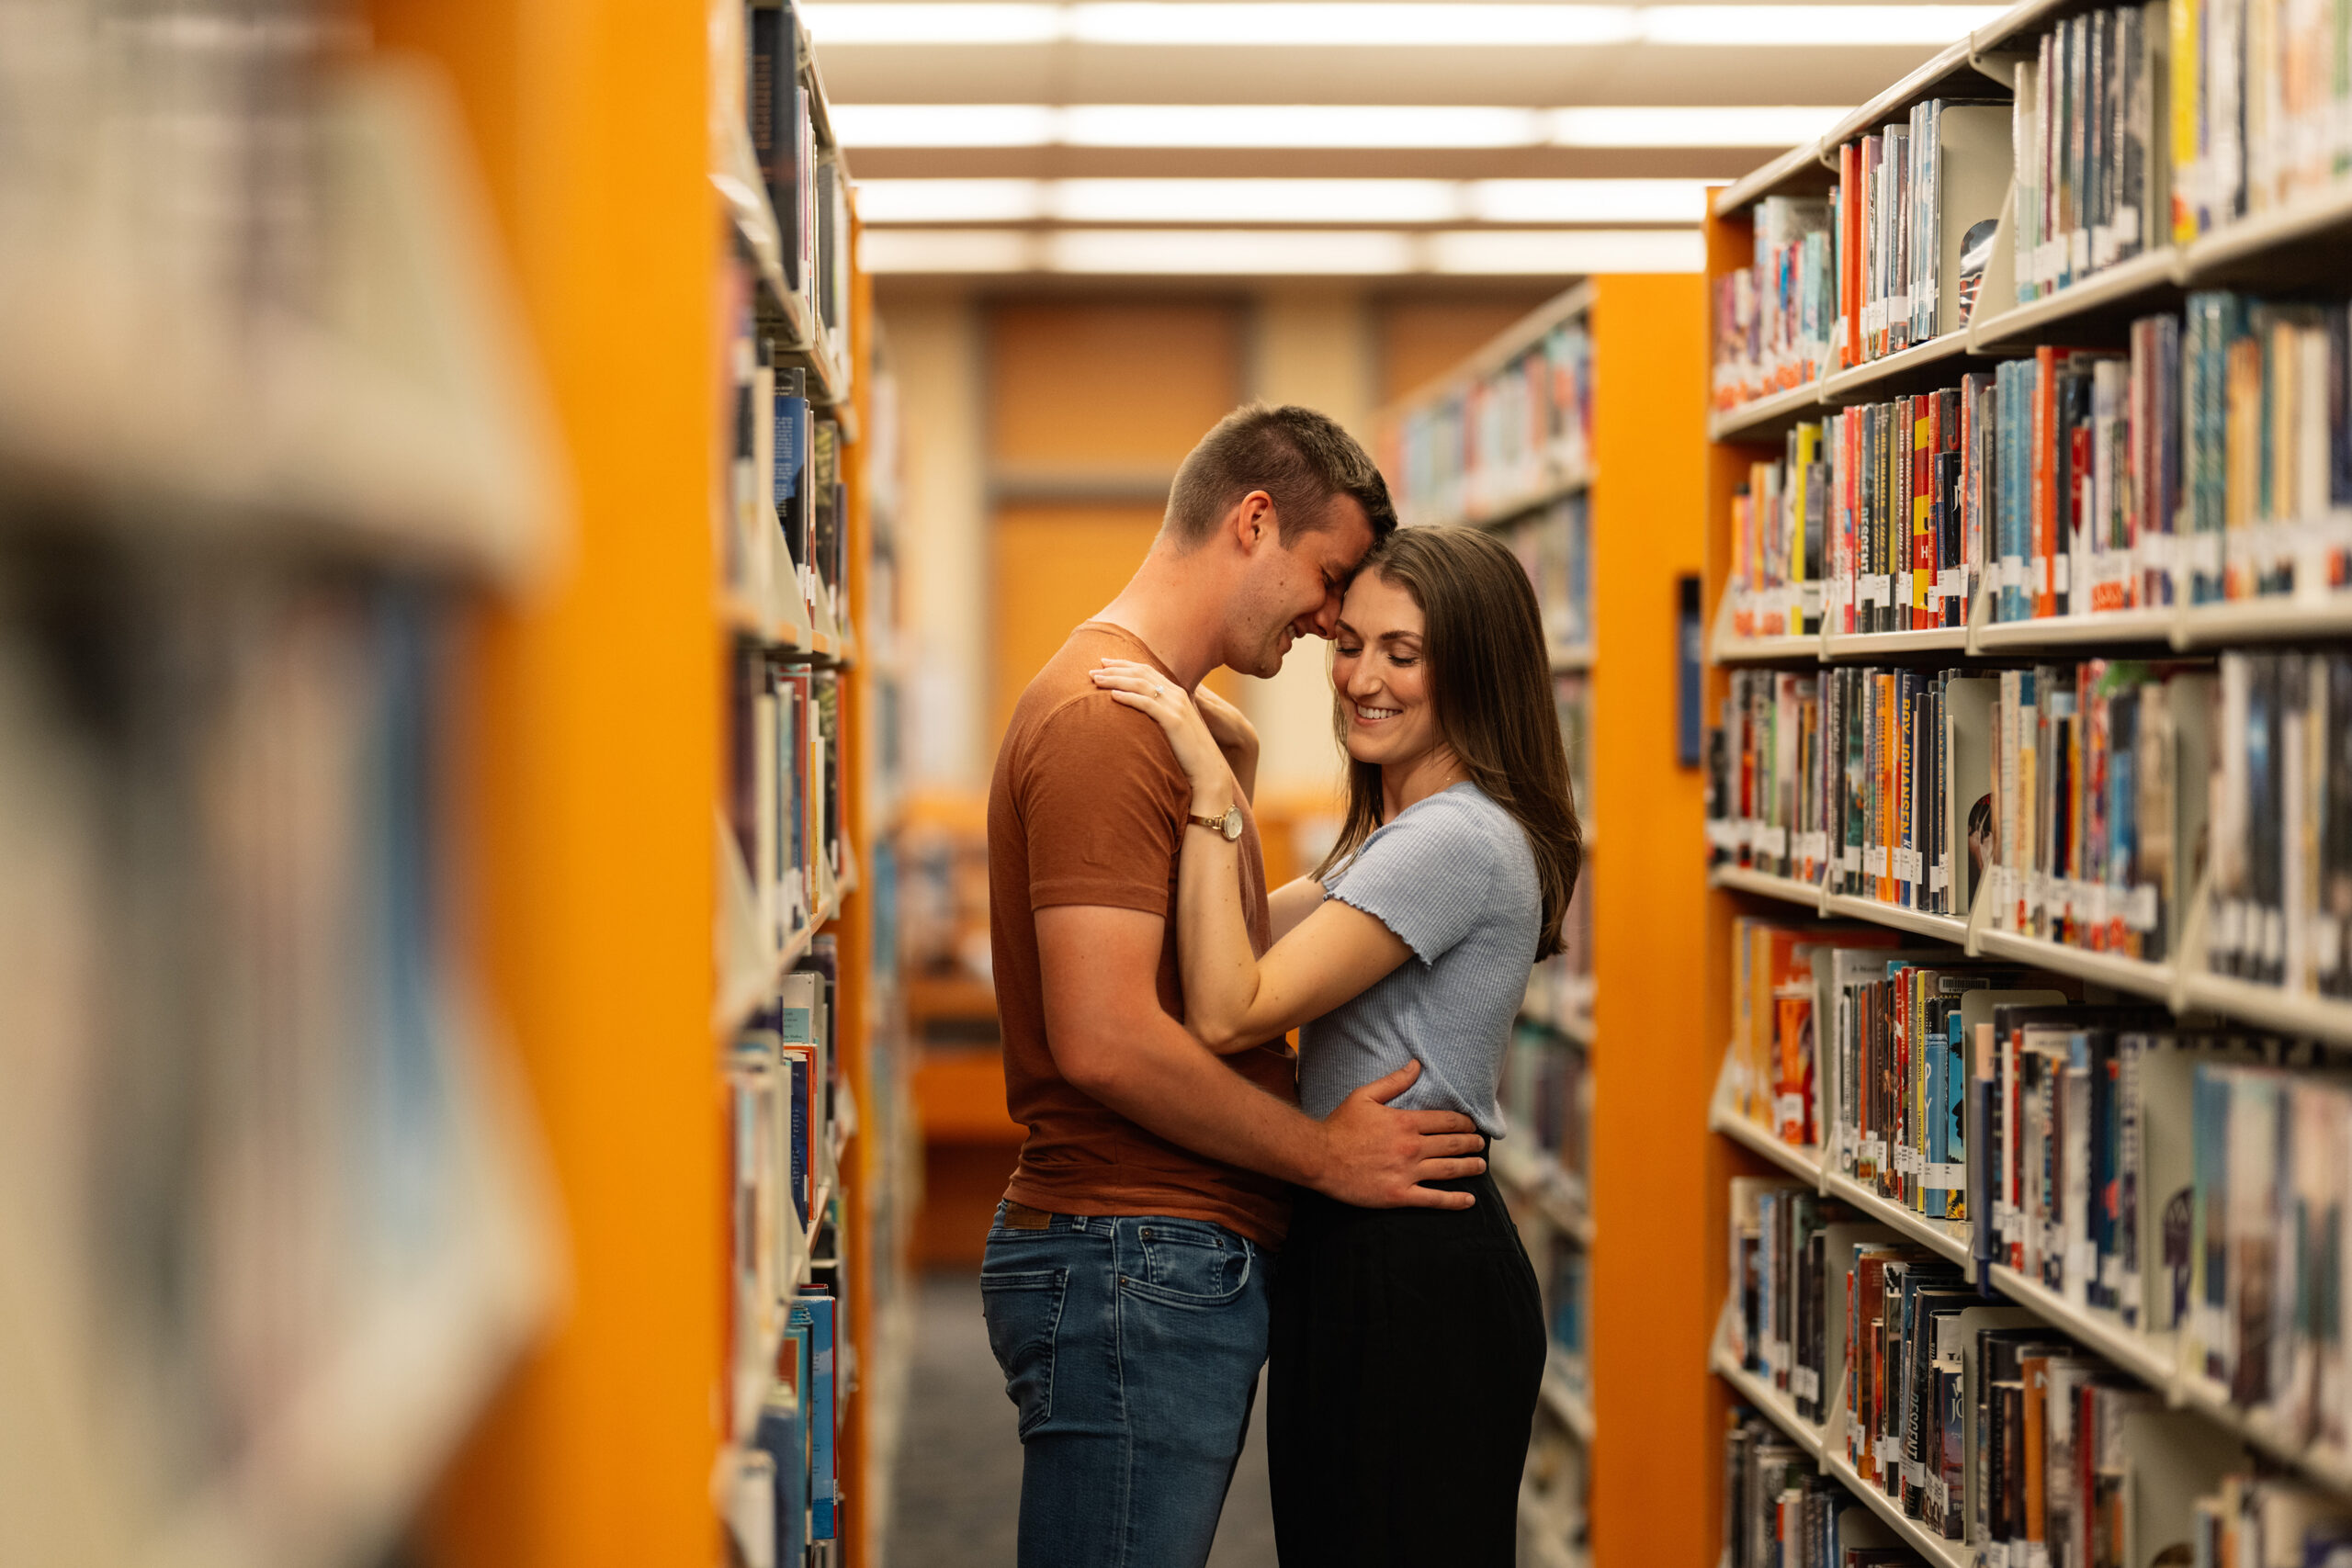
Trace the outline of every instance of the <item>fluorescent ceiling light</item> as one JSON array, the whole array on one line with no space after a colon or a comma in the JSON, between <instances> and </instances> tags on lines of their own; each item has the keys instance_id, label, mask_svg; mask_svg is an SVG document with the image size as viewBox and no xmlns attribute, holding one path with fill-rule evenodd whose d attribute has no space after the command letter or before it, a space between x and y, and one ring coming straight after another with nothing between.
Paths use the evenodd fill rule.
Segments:
<instances>
[{"instance_id":1,"label":"fluorescent ceiling light","mask_svg":"<svg viewBox=\"0 0 2352 1568\"><path fill-rule=\"evenodd\" d=\"M877 105L828 104L828 116L837 135L846 146L932 148L1043 146L1058 141L1060 109L1042 105L966 105L923 104Z\"/></svg>"},{"instance_id":2,"label":"fluorescent ceiling light","mask_svg":"<svg viewBox=\"0 0 2352 1568\"><path fill-rule=\"evenodd\" d=\"M1448 274L1508 275L1568 275L1599 272L1693 273L1703 270L1704 237L1691 230L1625 231L1537 231L1456 230L1423 236L1427 270Z\"/></svg>"},{"instance_id":3,"label":"fluorescent ceiling light","mask_svg":"<svg viewBox=\"0 0 2352 1568\"><path fill-rule=\"evenodd\" d=\"M1546 129L1537 110L1469 106L1088 105L1061 107L1042 105L838 104L830 107L831 120L844 144L853 148L1023 147L1059 144L1085 146L1193 148L1476 149L1539 145Z\"/></svg>"},{"instance_id":4,"label":"fluorescent ceiling light","mask_svg":"<svg viewBox=\"0 0 2352 1568\"><path fill-rule=\"evenodd\" d=\"M1054 220L1070 223L1330 223L1430 224L1466 221L1522 224L1648 222L1696 224L1703 217L1706 181L1686 179L1538 179L1462 182L1431 179L1086 178L1055 180L933 178L860 181L860 211L869 224L996 223Z\"/></svg>"},{"instance_id":5,"label":"fluorescent ceiling light","mask_svg":"<svg viewBox=\"0 0 2352 1568\"><path fill-rule=\"evenodd\" d=\"M1268 0L1256 4L1223 0L1086 0L1062 5L1000 3L996 0L816 0L801 7L813 36L824 45L1036 44L1065 40L1117 45L1197 47L1572 47L1634 43L1707 46L1941 45L2002 15L2002 6L1950 5L1584 5L1453 0L1442 6L1389 0Z\"/></svg>"},{"instance_id":6,"label":"fluorescent ceiling light","mask_svg":"<svg viewBox=\"0 0 2352 1568\"><path fill-rule=\"evenodd\" d=\"M860 240L859 261L868 271L878 274L905 273L997 273L1032 270L1035 264L1035 234L1015 231L867 229Z\"/></svg>"},{"instance_id":7,"label":"fluorescent ceiling light","mask_svg":"<svg viewBox=\"0 0 2352 1568\"><path fill-rule=\"evenodd\" d=\"M906 3L850 3L809 5L799 7L814 39L821 45L870 44L1030 43L1054 41L1067 35L1068 22L1065 6L1049 4L993 3L989 0L948 0L948 4L910 0Z\"/></svg>"},{"instance_id":8,"label":"fluorescent ceiling light","mask_svg":"<svg viewBox=\"0 0 2352 1568\"><path fill-rule=\"evenodd\" d=\"M858 212L867 225L887 224L1021 222L1046 216L1045 183L1024 179L911 178L858 181Z\"/></svg>"},{"instance_id":9,"label":"fluorescent ceiling light","mask_svg":"<svg viewBox=\"0 0 2352 1568\"><path fill-rule=\"evenodd\" d=\"M1210 231L1070 230L1046 234L999 230L867 231L861 257L871 271L885 274L999 274L1044 270L1069 274L1232 276L1442 274L1555 277L1594 272L1698 272L1703 265L1703 240L1692 231L1459 231L1420 234L1389 231Z\"/></svg>"},{"instance_id":10,"label":"fluorescent ceiling light","mask_svg":"<svg viewBox=\"0 0 2352 1568\"><path fill-rule=\"evenodd\" d=\"M1642 40L1653 44L1721 47L1881 45L1943 46L1962 38L2002 14L2000 8L1972 6L1928 5L1794 6L1772 5L1650 6L1642 11Z\"/></svg>"},{"instance_id":11,"label":"fluorescent ceiling light","mask_svg":"<svg viewBox=\"0 0 2352 1568\"><path fill-rule=\"evenodd\" d=\"M1465 189L1467 215L1480 221L1511 223L1645 222L1699 223L1705 216L1706 182L1699 180L1624 178L1621 179L1505 179L1471 182Z\"/></svg>"},{"instance_id":12,"label":"fluorescent ceiling light","mask_svg":"<svg viewBox=\"0 0 2352 1568\"><path fill-rule=\"evenodd\" d=\"M1440 8L1425 5L1324 0L1246 4L1195 0L1179 4L1113 2L1069 6L1069 36L1081 41L1132 45L1223 46L1474 46L1589 45L1630 41L1635 35L1635 13L1631 7L1604 5L1488 4L1453 0Z\"/></svg>"},{"instance_id":13,"label":"fluorescent ceiling light","mask_svg":"<svg viewBox=\"0 0 2352 1568\"><path fill-rule=\"evenodd\" d=\"M1833 107L1564 107L1547 112L1550 143L1562 147L1664 148L1670 147L1783 148L1795 146L1826 132L1848 111Z\"/></svg>"},{"instance_id":14,"label":"fluorescent ceiling light","mask_svg":"<svg viewBox=\"0 0 2352 1568\"><path fill-rule=\"evenodd\" d=\"M1047 200L1054 216L1069 222L1360 222L1414 223L1452 221L1462 214L1461 197L1453 181L1404 179L1069 179L1053 182Z\"/></svg>"},{"instance_id":15,"label":"fluorescent ceiling light","mask_svg":"<svg viewBox=\"0 0 2352 1568\"><path fill-rule=\"evenodd\" d=\"M1539 140L1542 127L1532 111L1505 107L1405 106L1155 105L1077 105L1064 109L1062 140L1069 145L1109 147L1358 148L1487 148L1531 145Z\"/></svg>"},{"instance_id":16,"label":"fluorescent ceiling light","mask_svg":"<svg viewBox=\"0 0 2352 1568\"><path fill-rule=\"evenodd\" d=\"M1836 107L1592 107L1543 110L1471 106L1127 105L840 105L829 110L836 131L851 148L1029 147L1061 144L1135 148L1483 149L1527 146L1781 148L1797 145L1827 130L1847 111Z\"/></svg>"},{"instance_id":17,"label":"fluorescent ceiling light","mask_svg":"<svg viewBox=\"0 0 2352 1568\"><path fill-rule=\"evenodd\" d=\"M1390 274L1412 270L1418 258L1413 237L1400 232L1308 231L1299 231L1182 230L1066 230L1045 236L1046 266L1057 272L1080 273L1269 275Z\"/></svg>"}]
</instances>

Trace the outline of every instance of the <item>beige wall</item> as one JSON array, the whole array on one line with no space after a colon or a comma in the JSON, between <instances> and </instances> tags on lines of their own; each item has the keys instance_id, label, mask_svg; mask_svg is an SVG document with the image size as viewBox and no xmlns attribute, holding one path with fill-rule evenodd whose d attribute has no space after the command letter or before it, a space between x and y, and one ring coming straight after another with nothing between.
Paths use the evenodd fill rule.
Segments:
<instances>
[{"instance_id":1,"label":"beige wall","mask_svg":"<svg viewBox=\"0 0 2352 1568\"><path fill-rule=\"evenodd\" d=\"M1268 292L1260 298L1254 318L1251 395L1269 402L1301 402L1339 420L1369 446L1376 361L1373 314L1365 297L1353 290L1319 288ZM1244 705L1261 735L1261 794L1305 799L1333 789L1338 780L1337 753L1331 731L1327 643L1312 638L1296 646L1279 675L1265 681L1243 678Z\"/></svg>"}]
</instances>

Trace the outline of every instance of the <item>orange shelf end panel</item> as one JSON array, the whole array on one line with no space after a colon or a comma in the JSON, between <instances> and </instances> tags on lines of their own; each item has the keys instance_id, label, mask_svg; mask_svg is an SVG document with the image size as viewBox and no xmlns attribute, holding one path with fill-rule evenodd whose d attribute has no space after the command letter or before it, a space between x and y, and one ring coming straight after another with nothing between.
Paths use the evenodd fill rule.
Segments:
<instances>
[{"instance_id":1,"label":"orange shelf end panel","mask_svg":"<svg viewBox=\"0 0 2352 1568\"><path fill-rule=\"evenodd\" d=\"M1705 362L1702 280L1689 275L1606 276L1593 280L1595 471L1592 525L1596 664L1591 814L1602 836L1592 863L1598 1047L1594 1053L1592 1335L1596 1430L1589 1506L1596 1568L1702 1567L1713 1561L1716 1506L1692 1491L1714 1483L1707 1350L1714 1300L1701 1292L1712 1261L1703 1224L1710 1188L1705 1111L1714 1055L1705 1046L1691 934L1702 922L1701 882L1686 874L1703 824L1702 773L1676 763L1679 577L1702 570Z\"/></svg>"}]
</instances>

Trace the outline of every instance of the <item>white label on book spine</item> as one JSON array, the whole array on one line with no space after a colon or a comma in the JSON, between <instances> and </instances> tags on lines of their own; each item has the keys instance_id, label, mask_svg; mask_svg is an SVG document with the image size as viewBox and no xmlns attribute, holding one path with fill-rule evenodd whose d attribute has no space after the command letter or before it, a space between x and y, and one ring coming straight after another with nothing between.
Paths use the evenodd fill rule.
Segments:
<instances>
[{"instance_id":1,"label":"white label on book spine","mask_svg":"<svg viewBox=\"0 0 2352 1568\"><path fill-rule=\"evenodd\" d=\"M1847 873L1859 874L1861 868L1861 851L1860 846L1849 844L1841 847L1838 857L1839 865Z\"/></svg>"},{"instance_id":2,"label":"white label on book spine","mask_svg":"<svg viewBox=\"0 0 2352 1568\"><path fill-rule=\"evenodd\" d=\"M1923 1184L1928 1187L1951 1190L1964 1187L1966 1180L1966 1168L1964 1162L1931 1162L1924 1168Z\"/></svg>"},{"instance_id":3,"label":"white label on book spine","mask_svg":"<svg viewBox=\"0 0 2352 1568\"><path fill-rule=\"evenodd\" d=\"M1925 1488L1927 1477L1924 1462L1905 1457L1900 1461L1902 1477L1906 1486Z\"/></svg>"},{"instance_id":4,"label":"white label on book spine","mask_svg":"<svg viewBox=\"0 0 2352 1568\"><path fill-rule=\"evenodd\" d=\"M1804 1100L1800 1094L1783 1094L1777 1097L1775 1103L1776 1124L1782 1127L1792 1126L1802 1129L1804 1118Z\"/></svg>"},{"instance_id":5,"label":"white label on book spine","mask_svg":"<svg viewBox=\"0 0 2352 1568\"><path fill-rule=\"evenodd\" d=\"M1949 1484L1940 1474L1928 1479L1927 1489L1932 1512L1939 1517L1948 1517L1951 1508Z\"/></svg>"},{"instance_id":6,"label":"white label on book spine","mask_svg":"<svg viewBox=\"0 0 2352 1568\"><path fill-rule=\"evenodd\" d=\"M1999 560L1997 586L2007 589L2021 589L2025 582L2025 566L2023 557L2017 555L2005 555Z\"/></svg>"},{"instance_id":7,"label":"white label on book spine","mask_svg":"<svg viewBox=\"0 0 2352 1568\"><path fill-rule=\"evenodd\" d=\"M2071 555L2063 553L2053 558L2054 591L2061 593L2071 592Z\"/></svg>"},{"instance_id":8,"label":"white label on book spine","mask_svg":"<svg viewBox=\"0 0 2352 1568\"><path fill-rule=\"evenodd\" d=\"M2220 533L2203 532L2191 535L2188 540L2188 551L2193 570L2210 576L2218 576L2222 570L2223 539Z\"/></svg>"},{"instance_id":9,"label":"white label on book spine","mask_svg":"<svg viewBox=\"0 0 2352 1568\"><path fill-rule=\"evenodd\" d=\"M1906 570L1894 574L1895 598L1892 602L1898 606L1909 606L1915 604L1914 583L1914 573Z\"/></svg>"},{"instance_id":10,"label":"white label on book spine","mask_svg":"<svg viewBox=\"0 0 2352 1568\"><path fill-rule=\"evenodd\" d=\"M1873 1456L1879 1464L1891 1467L1900 1463L1900 1445L1897 1439L1883 1436L1874 1439L1872 1450Z\"/></svg>"},{"instance_id":11,"label":"white label on book spine","mask_svg":"<svg viewBox=\"0 0 2352 1568\"><path fill-rule=\"evenodd\" d=\"M1984 1547L1985 1568L2009 1568L2007 1544L2004 1541L1993 1541Z\"/></svg>"},{"instance_id":12,"label":"white label on book spine","mask_svg":"<svg viewBox=\"0 0 2352 1568\"><path fill-rule=\"evenodd\" d=\"M1778 825L1759 828L1756 835L1756 847L1762 852L1776 858L1785 857L1787 848L1787 833L1785 828Z\"/></svg>"},{"instance_id":13,"label":"white label on book spine","mask_svg":"<svg viewBox=\"0 0 2352 1568\"><path fill-rule=\"evenodd\" d=\"M1965 569L1957 567L1940 569L1938 575L1938 595L1939 599L1965 601Z\"/></svg>"}]
</instances>

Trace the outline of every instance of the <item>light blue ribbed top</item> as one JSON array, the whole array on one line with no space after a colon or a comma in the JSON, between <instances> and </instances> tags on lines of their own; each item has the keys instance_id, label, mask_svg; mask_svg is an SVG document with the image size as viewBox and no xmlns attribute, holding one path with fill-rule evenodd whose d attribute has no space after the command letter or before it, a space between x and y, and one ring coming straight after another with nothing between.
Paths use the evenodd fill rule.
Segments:
<instances>
[{"instance_id":1,"label":"light blue ribbed top","mask_svg":"<svg viewBox=\"0 0 2352 1568\"><path fill-rule=\"evenodd\" d=\"M1408 945L1415 956L1369 988L1301 1029L1301 1107L1317 1118L1327 1116L1353 1090L1418 1058L1424 1073L1395 1104L1407 1108L1456 1110L1471 1117L1486 1135L1498 1139L1508 1131L1497 1096L1513 1021L1523 998L1541 926L1542 895L1533 855L1518 823L1473 784L1465 781L1415 804L1369 835L1356 853L1324 879L1328 895L1378 919Z\"/></svg>"}]
</instances>

